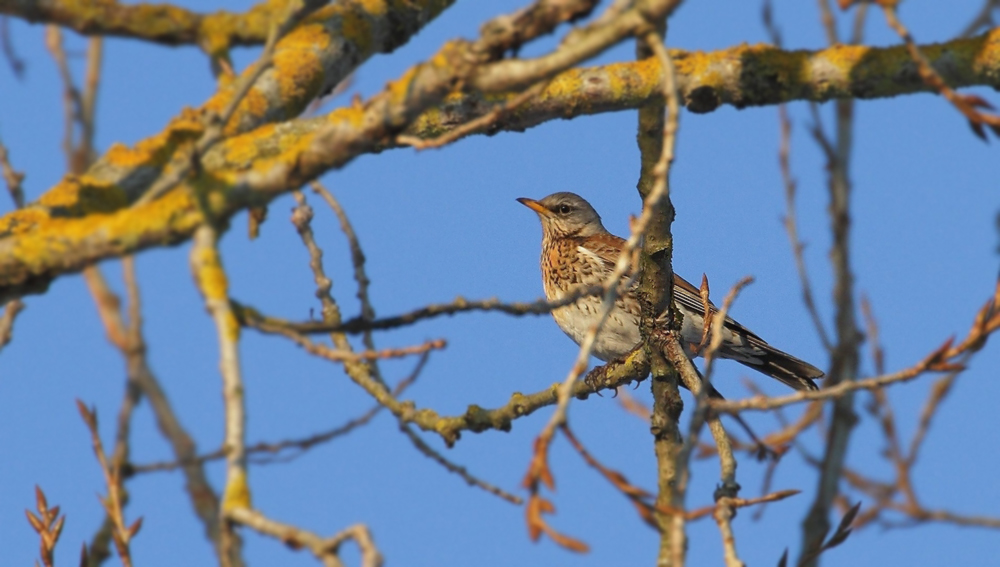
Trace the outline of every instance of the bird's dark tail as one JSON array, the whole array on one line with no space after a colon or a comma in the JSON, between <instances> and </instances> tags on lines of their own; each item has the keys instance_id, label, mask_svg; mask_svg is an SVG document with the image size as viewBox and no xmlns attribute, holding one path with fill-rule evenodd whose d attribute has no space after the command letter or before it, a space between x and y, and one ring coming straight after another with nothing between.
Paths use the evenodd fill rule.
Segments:
<instances>
[{"instance_id":1,"label":"bird's dark tail","mask_svg":"<svg viewBox=\"0 0 1000 567\"><path fill-rule=\"evenodd\" d=\"M724 345L720 350L720 356L738 361L748 367L778 380L796 390L819 390L814 380L824 377L824 373L812 365L780 350L776 349L757 337L751 337L748 345L743 345L736 347Z\"/></svg>"}]
</instances>

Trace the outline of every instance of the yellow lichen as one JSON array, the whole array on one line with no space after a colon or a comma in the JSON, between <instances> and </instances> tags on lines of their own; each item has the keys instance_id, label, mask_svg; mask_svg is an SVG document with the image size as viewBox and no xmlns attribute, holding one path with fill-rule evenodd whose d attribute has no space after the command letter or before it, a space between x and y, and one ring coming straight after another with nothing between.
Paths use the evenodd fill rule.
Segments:
<instances>
[{"instance_id":1,"label":"yellow lichen","mask_svg":"<svg viewBox=\"0 0 1000 567\"><path fill-rule=\"evenodd\" d=\"M341 17L341 27L340 32L343 38L352 43L363 53L369 53L372 46L372 26L364 14L349 10L345 10Z\"/></svg>"},{"instance_id":2,"label":"yellow lichen","mask_svg":"<svg viewBox=\"0 0 1000 567\"><path fill-rule=\"evenodd\" d=\"M128 201L126 193L120 187L100 181L89 176L85 175L79 177L69 176L39 198L38 204L53 209L59 209L59 215L81 215L93 213L105 213L119 209L127 205Z\"/></svg>"},{"instance_id":3,"label":"yellow lichen","mask_svg":"<svg viewBox=\"0 0 1000 567\"><path fill-rule=\"evenodd\" d=\"M252 508L251 495L245 471L239 469L231 472L224 492L222 503L222 511L228 511L243 508Z\"/></svg>"},{"instance_id":4,"label":"yellow lichen","mask_svg":"<svg viewBox=\"0 0 1000 567\"><path fill-rule=\"evenodd\" d=\"M389 83L388 87L390 98L390 104L397 106L405 102L406 98L410 91L411 83L417 71L417 66L409 68L398 80Z\"/></svg>"},{"instance_id":5,"label":"yellow lichen","mask_svg":"<svg viewBox=\"0 0 1000 567\"><path fill-rule=\"evenodd\" d=\"M357 3L367 12L372 15L381 17L386 15L388 6L385 0L357 0Z\"/></svg>"},{"instance_id":6,"label":"yellow lichen","mask_svg":"<svg viewBox=\"0 0 1000 567\"><path fill-rule=\"evenodd\" d=\"M195 253L194 263L199 287L207 300L228 300L228 283L226 275L221 265L217 249L211 246L201 246Z\"/></svg>"},{"instance_id":7,"label":"yellow lichen","mask_svg":"<svg viewBox=\"0 0 1000 567\"><path fill-rule=\"evenodd\" d=\"M30 228L31 234L17 239L12 254L29 271L33 271L33 267L45 265L63 256L66 251L79 248L81 243L99 234L102 241L113 243L119 249L134 249L144 236L150 244L149 234L161 233L165 236L168 232L181 233L190 231L203 220L187 191L174 191L151 203L131 209L123 209L110 214L91 214L78 218L51 218L47 216L36 216Z\"/></svg>"}]
</instances>

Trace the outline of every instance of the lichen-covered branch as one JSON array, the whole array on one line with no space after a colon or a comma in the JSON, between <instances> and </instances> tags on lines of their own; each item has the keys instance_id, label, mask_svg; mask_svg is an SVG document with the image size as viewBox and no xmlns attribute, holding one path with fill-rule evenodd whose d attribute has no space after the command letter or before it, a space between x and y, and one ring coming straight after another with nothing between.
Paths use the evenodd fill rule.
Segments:
<instances>
[{"instance_id":1,"label":"lichen-covered branch","mask_svg":"<svg viewBox=\"0 0 1000 567\"><path fill-rule=\"evenodd\" d=\"M331 90L373 54L393 51L453 3L447 0L423 0L392 4L354 0L337 0L317 12L285 36L275 47L272 64L253 85L226 126L224 133L229 136L249 131L264 124L295 118L318 96ZM183 109L162 131L129 148L116 144L88 170L81 185L68 178L35 204L36 212L79 215L114 210L126 206L142 195L162 173L187 165L189 147L202 136L211 123L208 118L219 115L237 94L240 81L233 76L223 77L219 91L198 109ZM246 77L258 72L252 65L242 73ZM279 2L278 9L284 10L285 2Z\"/></svg>"},{"instance_id":2,"label":"lichen-covered branch","mask_svg":"<svg viewBox=\"0 0 1000 567\"><path fill-rule=\"evenodd\" d=\"M219 525L220 559L226 565L237 539L237 535L224 517L225 513L234 509L251 507L245 439L246 410L238 347L240 328L231 310L228 295L228 279L222 265L218 247L218 235L216 229L205 223L196 231L190 257L191 269L208 311L215 324L218 336L224 410L224 444L227 450L226 483L220 507Z\"/></svg>"},{"instance_id":3,"label":"lichen-covered branch","mask_svg":"<svg viewBox=\"0 0 1000 567\"><path fill-rule=\"evenodd\" d=\"M284 10L288 0L264 0L241 14L222 10L212 13L198 13L170 4L121 4L115 0L90 0L81 2L66 0L0 0L0 13L24 19L33 23L55 24L72 29L84 35L118 36L139 39L172 46L190 44L198 45L207 51L230 46L262 44L266 40L272 19Z\"/></svg>"},{"instance_id":4,"label":"lichen-covered branch","mask_svg":"<svg viewBox=\"0 0 1000 567\"><path fill-rule=\"evenodd\" d=\"M851 193L850 164L854 133L854 100L839 100L836 104L835 134L832 142L817 122L813 132L815 138L825 150L827 160L830 225L833 241L829 255L834 273L835 341L830 352L830 366L823 388L834 387L852 382L857 379L863 336L857 325L853 269L851 259ZM818 479L816 496L802 524L802 542L800 562L805 567L819 566L818 552L830 528L830 518L833 502L839 492L841 472L847 453L851 433L857 421L854 405L853 391L848 390L834 400ZM854 36L848 41L852 44L860 43L865 11L858 11L855 17L859 22ZM831 21L825 24L832 44L836 44L838 34L835 23ZM926 83L925 71L918 67L916 71L921 80Z\"/></svg>"},{"instance_id":5,"label":"lichen-covered branch","mask_svg":"<svg viewBox=\"0 0 1000 567\"><path fill-rule=\"evenodd\" d=\"M221 219L247 208L260 205L326 171L341 167L360 154L392 148L393 141L380 136L386 130L371 125L376 116L397 116L412 99L400 100L401 93L413 93L419 72L411 70L374 104L356 105L336 110L327 116L263 127L223 141L203 159L201 174L153 203L127 210L128 203L151 183L179 143L198 138L204 129L196 113L186 113L160 134L131 149L115 145L86 175L66 178L33 205L0 218L0 300L44 291L52 278L107 257L123 255L149 247L174 244L189 238L203 217L187 188L210 194L207 210ZM769 46L741 46L712 53L672 51L683 101L693 111L709 111L724 103L739 106L771 104L793 100L825 100L838 97L872 98L927 91L903 47L881 48L838 46L816 52L779 50ZM507 117L489 127L517 131L552 119L635 108L657 95L662 72L654 58L641 61L567 71L555 77L546 90ZM978 37L920 48L952 86L983 85L1000 86L1000 27ZM452 94L418 115L405 133L412 136L435 137L502 104L517 94L471 94ZM284 41L294 40L302 31L295 30ZM334 136L338 144L320 144ZM275 68L281 68L279 51ZM251 92L244 104L256 98Z\"/></svg>"}]
</instances>

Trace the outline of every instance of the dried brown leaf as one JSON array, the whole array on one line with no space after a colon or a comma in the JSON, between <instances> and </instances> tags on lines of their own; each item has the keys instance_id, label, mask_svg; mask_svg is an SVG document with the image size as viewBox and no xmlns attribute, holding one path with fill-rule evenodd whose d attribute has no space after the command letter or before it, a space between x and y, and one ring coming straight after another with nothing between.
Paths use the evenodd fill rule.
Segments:
<instances>
[{"instance_id":1,"label":"dried brown leaf","mask_svg":"<svg viewBox=\"0 0 1000 567\"><path fill-rule=\"evenodd\" d=\"M546 534L557 544L571 551L579 553L589 553L589 547L585 542L558 532L547 525Z\"/></svg>"},{"instance_id":2,"label":"dried brown leaf","mask_svg":"<svg viewBox=\"0 0 1000 567\"><path fill-rule=\"evenodd\" d=\"M45 527L41 520L34 515L31 511L26 509L25 512L28 520L32 527L36 532L40 534L44 531Z\"/></svg>"},{"instance_id":3,"label":"dried brown leaf","mask_svg":"<svg viewBox=\"0 0 1000 567\"><path fill-rule=\"evenodd\" d=\"M547 457L547 453L549 442L549 438L543 438L543 436L538 436L535 441L532 459L525 477L522 482L523 487L534 490L538 482L542 483L551 490L555 490L554 481L551 471L548 466Z\"/></svg>"},{"instance_id":4,"label":"dried brown leaf","mask_svg":"<svg viewBox=\"0 0 1000 567\"><path fill-rule=\"evenodd\" d=\"M41 488L37 484L35 487L36 503L36 507L44 519L47 514L48 507L47 500Z\"/></svg>"},{"instance_id":5,"label":"dried brown leaf","mask_svg":"<svg viewBox=\"0 0 1000 567\"><path fill-rule=\"evenodd\" d=\"M992 110L994 109L994 106L985 99L977 95L971 94L961 96L962 100L971 106L980 108L984 108Z\"/></svg>"},{"instance_id":6,"label":"dried brown leaf","mask_svg":"<svg viewBox=\"0 0 1000 567\"><path fill-rule=\"evenodd\" d=\"M968 121L970 127L975 135L985 142L988 142L988 139L986 135L985 131L981 122L970 119Z\"/></svg>"},{"instance_id":7,"label":"dried brown leaf","mask_svg":"<svg viewBox=\"0 0 1000 567\"><path fill-rule=\"evenodd\" d=\"M143 518L139 517L128 529L129 537L130 539L134 537L138 533L142 526Z\"/></svg>"},{"instance_id":8,"label":"dried brown leaf","mask_svg":"<svg viewBox=\"0 0 1000 567\"><path fill-rule=\"evenodd\" d=\"M827 550L837 546L844 542L852 532L851 525L860 510L861 502L859 502L849 509L842 519L833 535L827 543L823 546L822 550Z\"/></svg>"},{"instance_id":9,"label":"dried brown leaf","mask_svg":"<svg viewBox=\"0 0 1000 567\"><path fill-rule=\"evenodd\" d=\"M53 535L53 546L58 540L61 535L61 532L64 526L65 520L65 516L61 516L63 517L59 517L54 526L50 531Z\"/></svg>"},{"instance_id":10,"label":"dried brown leaf","mask_svg":"<svg viewBox=\"0 0 1000 567\"><path fill-rule=\"evenodd\" d=\"M90 409L80 400L76 399L77 408L84 421L91 430L96 430L97 426L97 415L96 408Z\"/></svg>"},{"instance_id":11,"label":"dried brown leaf","mask_svg":"<svg viewBox=\"0 0 1000 567\"><path fill-rule=\"evenodd\" d=\"M532 494L529 499L525 509L527 528L528 526L529 537L533 542L539 539L545 522L541 519L542 505L543 500L536 494Z\"/></svg>"}]
</instances>

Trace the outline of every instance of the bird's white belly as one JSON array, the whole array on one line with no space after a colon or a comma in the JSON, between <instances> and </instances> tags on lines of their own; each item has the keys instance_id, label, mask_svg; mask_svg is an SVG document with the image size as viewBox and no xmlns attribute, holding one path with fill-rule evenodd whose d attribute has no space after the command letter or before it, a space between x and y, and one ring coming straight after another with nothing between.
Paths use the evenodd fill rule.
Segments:
<instances>
[{"instance_id":1,"label":"bird's white belly","mask_svg":"<svg viewBox=\"0 0 1000 567\"><path fill-rule=\"evenodd\" d=\"M641 340L639 331L638 320L617 305L610 313L596 338L592 354L603 361L609 361L623 356L632 350ZM577 344L581 343L589 329L597 322L601 303L598 298L592 298L554 311L553 315L559 327Z\"/></svg>"}]
</instances>

